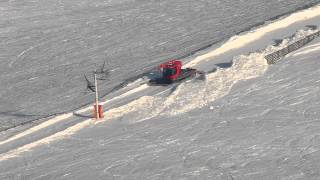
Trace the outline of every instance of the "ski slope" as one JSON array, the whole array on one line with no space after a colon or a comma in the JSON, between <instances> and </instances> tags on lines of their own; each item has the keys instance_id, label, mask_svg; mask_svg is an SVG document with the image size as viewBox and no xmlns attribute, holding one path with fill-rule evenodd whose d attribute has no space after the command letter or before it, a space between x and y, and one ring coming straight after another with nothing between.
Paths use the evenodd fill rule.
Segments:
<instances>
[{"instance_id":1,"label":"ski slope","mask_svg":"<svg viewBox=\"0 0 320 180\"><path fill-rule=\"evenodd\" d=\"M91 107L83 108L71 113L63 114L25 131L11 136L9 132L2 133L3 139L0 143L0 179L205 179L317 179L319 175L319 115L319 55L319 39L288 55L278 63L271 66L267 66L264 56L287 45L291 42L314 32L305 28L306 25L320 25L320 6L315 6L280 19L234 37L216 47L202 51L186 59L195 67L207 70L218 68L216 72L208 74L206 81L191 80L176 86L166 87L149 87L144 84L145 80L141 79L114 93L104 103L106 120L96 123L90 119ZM272 46L274 39L284 39L278 47ZM241 44L246 37L255 37L254 41ZM263 32L269 27L268 33ZM227 67L222 63L231 65ZM200 57L206 57L199 61Z\"/></svg>"},{"instance_id":2,"label":"ski slope","mask_svg":"<svg viewBox=\"0 0 320 180\"><path fill-rule=\"evenodd\" d=\"M84 74L91 78L92 72L106 61L111 73L110 80L101 83L101 91L103 96L122 83L149 70L161 62L174 58L185 57L209 46L225 40L235 35L263 24L264 22L313 5L320 2L319 0L257 0L236 1L230 0L219 1L205 0L187 0L183 1L165 0L157 1L135 0L79 0L5 0L0 2L0 99L0 131L37 119L72 111L93 102L91 94L86 92Z\"/></svg>"}]
</instances>

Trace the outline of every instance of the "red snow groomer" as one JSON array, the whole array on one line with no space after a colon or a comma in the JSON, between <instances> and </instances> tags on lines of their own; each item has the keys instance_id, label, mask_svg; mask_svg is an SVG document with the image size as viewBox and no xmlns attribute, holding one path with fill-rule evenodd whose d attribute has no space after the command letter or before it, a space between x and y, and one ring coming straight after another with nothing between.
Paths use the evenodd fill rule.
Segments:
<instances>
[{"instance_id":1,"label":"red snow groomer","mask_svg":"<svg viewBox=\"0 0 320 180\"><path fill-rule=\"evenodd\" d=\"M182 62L177 60L172 60L170 61L169 61L160 65L159 68L162 75L163 76L153 79L152 78L149 82L150 85L167 85L173 83L178 82L185 79L194 77L198 74L204 76L204 73L195 69L190 68L182 69Z\"/></svg>"}]
</instances>

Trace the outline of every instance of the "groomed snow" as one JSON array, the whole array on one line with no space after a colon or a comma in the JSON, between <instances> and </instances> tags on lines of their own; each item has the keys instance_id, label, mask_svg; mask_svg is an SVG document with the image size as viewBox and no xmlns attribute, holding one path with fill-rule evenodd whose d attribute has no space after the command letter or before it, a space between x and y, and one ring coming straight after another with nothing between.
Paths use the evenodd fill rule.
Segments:
<instances>
[{"instance_id":1,"label":"groomed snow","mask_svg":"<svg viewBox=\"0 0 320 180\"><path fill-rule=\"evenodd\" d=\"M0 179L128 179L317 179L319 175L319 153L320 148L319 134L319 75L319 39L284 58L276 65L268 66L263 56L285 46L295 39L304 37L314 31L300 28L310 24L319 25L320 16L308 16L319 13L320 5L297 13L305 13L305 18L298 19L295 23L290 22L285 28L276 28L262 36L255 36L255 33L260 34L264 27L240 35L224 43L226 44L245 36L260 37L239 49L239 54L234 57L232 66L225 68L219 68L217 72L208 74L206 81L190 80L174 88L152 87L140 86L141 81L132 84L126 89L104 103L106 120L96 123L85 115L91 114L89 107L84 110L67 117L60 116L2 142L0 146ZM217 59L213 58L200 62L196 62L197 66L208 65L214 66ZM277 47L270 46L272 40L281 38L285 40ZM274 23L286 22L294 14L267 25L268 28ZM228 57L236 51L232 48L222 54ZM222 45L207 53L216 52L227 46ZM253 52L251 46L264 47ZM293 28L296 35L292 38L285 38L292 35Z\"/></svg>"},{"instance_id":2,"label":"groomed snow","mask_svg":"<svg viewBox=\"0 0 320 180\"><path fill-rule=\"evenodd\" d=\"M145 72L160 63L169 59L187 56L211 44L223 41L239 33L262 24L266 21L297 10L319 3L319 0L271 0L267 1L257 0L236 1L232 0L217 1L207 0L187 0L183 1L167 0L156 1L132 0L79 0L6 0L0 2L0 99L0 129L2 130L14 127L20 124L59 113L67 113L93 102L91 94L86 93L84 75L85 73L92 80L92 71L107 61L107 67L112 71L110 80L102 82L100 88L103 96L123 82Z\"/></svg>"}]
</instances>

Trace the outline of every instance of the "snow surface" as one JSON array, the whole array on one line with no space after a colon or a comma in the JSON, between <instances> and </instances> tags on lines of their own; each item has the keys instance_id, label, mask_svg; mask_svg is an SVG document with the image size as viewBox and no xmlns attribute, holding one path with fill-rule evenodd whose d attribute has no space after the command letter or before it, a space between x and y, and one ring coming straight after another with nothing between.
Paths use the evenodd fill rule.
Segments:
<instances>
[{"instance_id":1,"label":"snow surface","mask_svg":"<svg viewBox=\"0 0 320 180\"><path fill-rule=\"evenodd\" d=\"M228 38L262 24L266 21L319 2L319 0L271 0L267 1L247 0L238 1L228 0L221 1L203 0L187 0L183 1L169 0L81 0L81 2L74 0L1 0L0 5L0 119L0 129L6 129L28 121L37 119L63 112L68 112L92 102L92 95L86 92L85 88L84 73L91 79L91 72L106 61L111 73L110 80L101 84L102 95L106 94L120 83L145 72L159 63L169 59L187 56L198 50Z\"/></svg>"},{"instance_id":2,"label":"snow surface","mask_svg":"<svg viewBox=\"0 0 320 180\"><path fill-rule=\"evenodd\" d=\"M320 147L319 78L320 39L315 40L306 46L288 55L276 64L268 67L263 56L287 45L291 41L314 32L304 27L311 24L320 26L320 5L294 14L251 31L242 33L217 47L200 52L185 60L193 63L192 59L218 51L231 43L240 43L243 37L258 37L253 41L214 57L194 64L197 68L206 68L219 67L216 72L208 74L207 81L191 80L177 86L163 87L146 87L143 83L145 79L140 79L113 93L109 100L104 102L106 121L95 122L90 119L91 107L86 107L72 113L63 114L30 129L0 141L0 179L317 179L320 175L319 153ZM278 47L272 46L274 39L284 39ZM276 27L266 34L261 32L267 27ZM296 18L294 22L287 20L298 15L304 18ZM285 27L272 26L275 24L285 24ZM222 65L231 61L230 66Z\"/></svg>"}]
</instances>

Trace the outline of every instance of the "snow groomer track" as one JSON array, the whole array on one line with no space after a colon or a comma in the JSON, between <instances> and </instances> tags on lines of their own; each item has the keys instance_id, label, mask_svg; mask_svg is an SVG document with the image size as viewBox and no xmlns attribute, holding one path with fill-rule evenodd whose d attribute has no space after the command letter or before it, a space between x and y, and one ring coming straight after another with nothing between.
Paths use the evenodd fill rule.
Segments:
<instances>
[{"instance_id":1,"label":"snow groomer track","mask_svg":"<svg viewBox=\"0 0 320 180\"><path fill-rule=\"evenodd\" d=\"M319 174L319 104L320 100L319 91L319 38L288 54L275 64L270 66L264 57L288 47L292 44L317 32L309 25L320 26L320 5L300 11L261 26L248 32L244 32L210 48L197 53L183 60L187 67L192 67L207 72L206 81L189 80L176 86L164 87L151 87L146 84L147 78L141 78L110 94L103 103L105 110L105 120L98 122L92 121L92 105L56 117L20 133L11 135L9 130L1 134L0 149L0 179L150 179L300 179L317 179Z\"/></svg>"}]
</instances>

